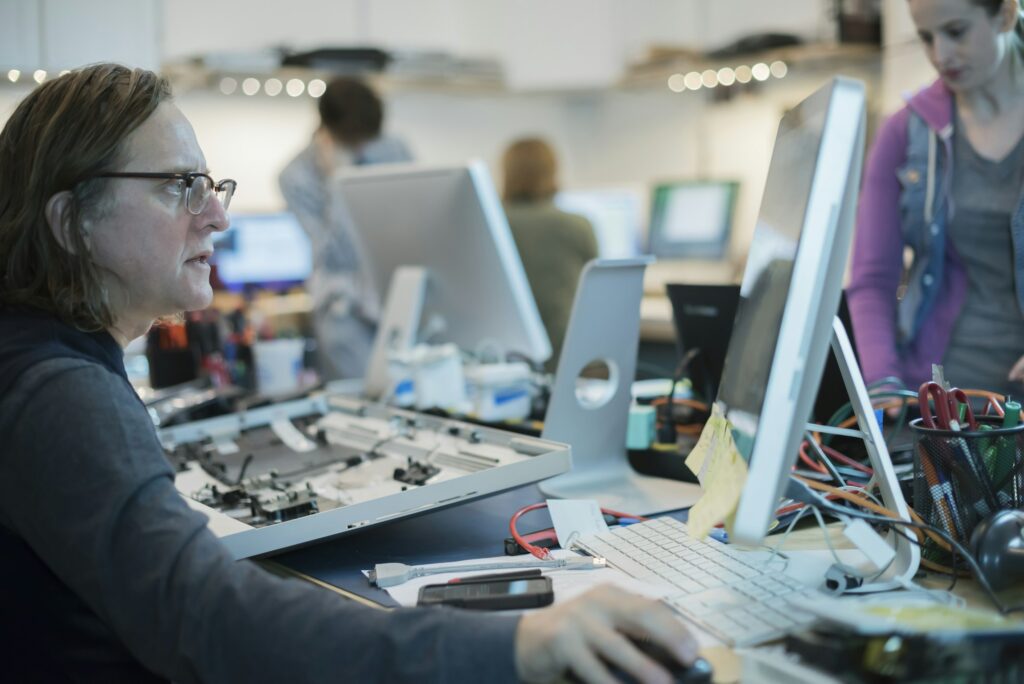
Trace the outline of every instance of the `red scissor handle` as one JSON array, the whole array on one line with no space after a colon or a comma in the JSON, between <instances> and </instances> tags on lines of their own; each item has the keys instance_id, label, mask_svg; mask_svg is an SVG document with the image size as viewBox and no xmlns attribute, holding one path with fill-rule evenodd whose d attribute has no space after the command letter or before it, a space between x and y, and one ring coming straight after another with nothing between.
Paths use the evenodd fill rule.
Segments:
<instances>
[{"instance_id":1,"label":"red scissor handle","mask_svg":"<svg viewBox=\"0 0 1024 684\"><path fill-rule=\"evenodd\" d=\"M927 382L922 384L919 390L919 407L924 425L931 429L949 430L951 426L951 402L946 390L937 383L933 382ZM934 406L934 415L929 407L929 399Z\"/></svg>"},{"instance_id":2,"label":"red scissor handle","mask_svg":"<svg viewBox=\"0 0 1024 684\"><path fill-rule=\"evenodd\" d=\"M979 428L968 397L962 389L954 388L947 392L951 414L953 418L959 421L959 408L961 405L965 406L964 420L971 431L977 431Z\"/></svg>"}]
</instances>

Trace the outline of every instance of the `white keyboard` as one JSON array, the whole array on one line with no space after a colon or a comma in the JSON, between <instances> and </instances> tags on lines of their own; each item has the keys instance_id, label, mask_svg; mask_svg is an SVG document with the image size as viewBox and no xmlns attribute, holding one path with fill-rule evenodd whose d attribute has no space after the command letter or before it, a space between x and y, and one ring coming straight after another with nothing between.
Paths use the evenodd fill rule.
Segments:
<instances>
[{"instance_id":1,"label":"white keyboard","mask_svg":"<svg viewBox=\"0 0 1024 684\"><path fill-rule=\"evenodd\" d=\"M744 554L714 540L696 540L689 535L685 524L671 518L665 517L641 523L612 529L576 543L588 553L606 558L609 564L638 579L671 585L680 591L664 597L665 602L685 617L733 646L754 645L777 639L814 621L814 616L795 607L791 602L801 603L819 592L782 572L744 558Z\"/></svg>"}]
</instances>

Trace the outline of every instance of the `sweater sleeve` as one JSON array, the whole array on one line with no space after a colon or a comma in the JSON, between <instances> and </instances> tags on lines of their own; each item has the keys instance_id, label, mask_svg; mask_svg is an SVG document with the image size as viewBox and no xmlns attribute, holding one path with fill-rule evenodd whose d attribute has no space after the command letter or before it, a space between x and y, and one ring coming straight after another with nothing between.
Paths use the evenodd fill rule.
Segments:
<instances>
[{"instance_id":1,"label":"sweater sleeve","mask_svg":"<svg viewBox=\"0 0 1024 684\"><path fill-rule=\"evenodd\" d=\"M59 359L44 363L49 373L32 372L37 381L17 405L5 398L4 433L13 437L0 456L0 521L21 537L69 589L80 597L146 668L175 681L509 681L514 681L514 617L431 609L380 610L357 604L300 580L275 577L249 561L236 562L206 527L206 517L187 507L173 485L173 475L147 415L124 380L93 364Z\"/></svg>"},{"instance_id":2,"label":"sweater sleeve","mask_svg":"<svg viewBox=\"0 0 1024 684\"><path fill-rule=\"evenodd\" d=\"M862 185L856 220L856 229L853 247L851 280L848 289L848 300L860 362L865 381L869 383L888 376L903 377L897 346L897 292L902 272L903 244L899 201L901 189L897 171L906 159L906 136L908 111L904 109L887 120L878 135L870 153Z\"/></svg>"}]
</instances>

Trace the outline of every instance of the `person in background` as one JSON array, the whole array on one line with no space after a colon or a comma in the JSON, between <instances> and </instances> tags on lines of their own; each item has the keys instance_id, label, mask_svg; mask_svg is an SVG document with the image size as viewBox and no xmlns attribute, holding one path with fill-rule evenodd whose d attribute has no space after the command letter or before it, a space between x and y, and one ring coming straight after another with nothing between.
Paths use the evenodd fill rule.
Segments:
<instances>
[{"instance_id":1,"label":"person in background","mask_svg":"<svg viewBox=\"0 0 1024 684\"><path fill-rule=\"evenodd\" d=\"M609 682L608 662L646 682L668 682L670 674L632 646L625 635L649 635L686 664L694 658L697 644L667 606L608 587L595 589L580 598L521 616L426 608L379 611L302 581L274 576L252 561L237 561L207 527L207 518L184 503L148 413L125 376L123 348L163 316L203 309L211 303L210 268L214 233L228 229L227 209L236 187L233 179L214 180L190 123L172 101L168 83L150 71L98 63L39 85L20 103L0 133L0 445L0 655L4 681L371 682L554 681L570 669L585 682Z\"/></svg>"},{"instance_id":2,"label":"person in background","mask_svg":"<svg viewBox=\"0 0 1024 684\"><path fill-rule=\"evenodd\" d=\"M384 106L377 94L361 80L340 76L330 82L318 102L320 125L313 134L311 142L280 173L279 184L286 203L310 238L313 252L313 272L307 284L313 301L313 321L318 350L318 369L324 380L364 377L374 338L379 305L369 284L350 227L345 223L342 201L334 185L334 173L352 166L412 161L412 155L401 140L383 135Z\"/></svg>"},{"instance_id":3,"label":"person in background","mask_svg":"<svg viewBox=\"0 0 1024 684\"><path fill-rule=\"evenodd\" d=\"M860 197L848 299L862 368L868 383L888 378L914 389L932 377L931 364L944 364L947 381L956 386L1019 394L1024 388L1024 206L1021 190L1024 179L1024 66L1018 0L909 0L909 8L925 51L940 78L908 100L907 105L884 123L869 154Z\"/></svg>"},{"instance_id":4,"label":"person in background","mask_svg":"<svg viewBox=\"0 0 1024 684\"><path fill-rule=\"evenodd\" d=\"M508 221L542 320L552 345L552 356L547 365L549 371L555 371L570 317L579 278L585 264L599 255L594 229L585 217L562 211L555 206L554 197L558 189L556 155L551 146L541 138L523 138L511 143L504 153L502 162L504 179L503 198Z\"/></svg>"}]
</instances>

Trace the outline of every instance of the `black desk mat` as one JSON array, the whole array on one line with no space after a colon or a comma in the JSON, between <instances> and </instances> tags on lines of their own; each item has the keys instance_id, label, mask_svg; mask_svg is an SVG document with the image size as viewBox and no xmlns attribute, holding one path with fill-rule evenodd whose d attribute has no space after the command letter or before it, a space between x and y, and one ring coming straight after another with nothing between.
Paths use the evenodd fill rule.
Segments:
<instances>
[{"instance_id":1,"label":"black desk mat","mask_svg":"<svg viewBox=\"0 0 1024 684\"><path fill-rule=\"evenodd\" d=\"M510 491L414 517L374 526L368 529L269 558L275 563L386 607L395 607L399 605L386 591L372 586L362 571L384 562L398 562L415 565L504 556L504 538L509 537L509 520L516 511L527 505L543 501L545 497L535 485L528 485ZM519 524L520 531L531 531L550 527L550 519L545 510L524 515ZM685 522L688 511L682 510L667 514Z\"/></svg>"},{"instance_id":2,"label":"black desk mat","mask_svg":"<svg viewBox=\"0 0 1024 684\"><path fill-rule=\"evenodd\" d=\"M455 561L504 555L504 538L509 536L509 520L515 511L524 506L545 500L536 485L529 485L493 496L417 516L375 526L314 545L274 556L268 560L385 606L399 605L383 590L371 586L362 571L382 562L399 562L411 565ZM523 517L520 529L528 531L551 526L545 511L539 511Z\"/></svg>"}]
</instances>

